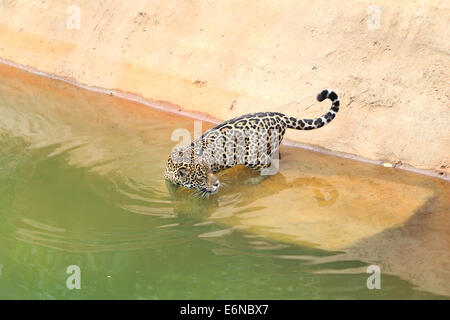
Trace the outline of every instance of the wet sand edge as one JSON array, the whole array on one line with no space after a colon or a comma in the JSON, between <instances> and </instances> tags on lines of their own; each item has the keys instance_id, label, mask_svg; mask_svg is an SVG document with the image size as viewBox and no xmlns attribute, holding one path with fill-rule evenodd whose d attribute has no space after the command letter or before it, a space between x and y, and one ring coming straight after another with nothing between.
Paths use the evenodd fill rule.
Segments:
<instances>
[{"instance_id":1,"label":"wet sand edge","mask_svg":"<svg viewBox=\"0 0 450 320\"><path fill-rule=\"evenodd\" d=\"M74 86L94 92L116 97L120 99L137 103L147 107L182 116L191 118L197 120L209 122L214 124L218 124L224 121L203 112L185 110L181 107L167 101L162 101L147 99L138 94L123 91L119 89L108 89L100 87L86 85L72 78L60 76L41 71L33 67L22 65L7 59L0 58L0 64L1 64L47 78L64 82ZM439 171L432 169L424 169L416 168L410 165L402 163L389 163L388 161L374 160L348 153L330 150L325 148L305 143L295 141L288 139L284 139L283 144L288 146L311 151L318 153L380 166L389 167L441 179L446 181L450 181L450 175L443 171Z\"/></svg>"}]
</instances>

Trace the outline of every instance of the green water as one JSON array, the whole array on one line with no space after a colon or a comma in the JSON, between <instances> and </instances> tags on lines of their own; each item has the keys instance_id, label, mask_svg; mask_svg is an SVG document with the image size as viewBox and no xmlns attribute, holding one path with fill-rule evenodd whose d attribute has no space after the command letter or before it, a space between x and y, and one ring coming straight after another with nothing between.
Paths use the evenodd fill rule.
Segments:
<instances>
[{"instance_id":1,"label":"green water","mask_svg":"<svg viewBox=\"0 0 450 320\"><path fill-rule=\"evenodd\" d=\"M278 230L272 234L253 228L244 228L232 220L211 219L218 212L234 215L244 208L246 212L259 212L269 205L261 203L262 199L277 199L277 192L290 193L290 186L274 187L265 195L252 191L252 186L233 188L234 180L228 189L209 199L196 199L185 193L173 199L165 188L162 173L168 153L176 142L170 140L170 133L179 126L191 129L192 120L173 116L113 98L87 92L69 85L24 74L3 67L0 82L0 231L0 298L5 299L341 299L411 299L448 298L448 274L447 213L442 213L438 218L443 228L431 235L435 242L428 244L428 235L418 237L410 231L424 224L420 211L401 224L361 239L338 250L326 250L323 245L293 240ZM286 167L308 173L327 201L334 196L329 189L334 188L338 202L343 196L340 186L326 176L348 177L359 172L366 180L376 176L392 176L380 168L317 155L302 150L303 160L294 155L301 151L285 148ZM424 185L433 190L433 198L427 200L427 206L438 212L444 212L447 204L433 199L449 190L447 182L396 172L397 179L409 185ZM381 290L369 290L366 285L368 275L365 270L371 263L382 267ZM81 289L68 290L66 268L76 264L81 270ZM406 273L399 271L404 260L395 258L400 253L412 261ZM431 251L444 261L422 261ZM270 212L275 215L282 215L279 204L274 202ZM324 206L313 192L310 200L313 206ZM286 178L287 172L282 170L272 183L279 185L280 177ZM431 270L437 274L423 279L422 275ZM335 161L331 168L323 164Z\"/></svg>"}]
</instances>

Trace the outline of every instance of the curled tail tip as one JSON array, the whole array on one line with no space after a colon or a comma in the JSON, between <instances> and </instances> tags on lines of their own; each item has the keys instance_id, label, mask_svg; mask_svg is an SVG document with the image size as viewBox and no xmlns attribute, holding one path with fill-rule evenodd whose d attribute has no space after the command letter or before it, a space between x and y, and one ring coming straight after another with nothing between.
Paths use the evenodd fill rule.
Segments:
<instances>
[{"instance_id":1,"label":"curled tail tip","mask_svg":"<svg viewBox=\"0 0 450 320\"><path fill-rule=\"evenodd\" d=\"M334 101L339 98L338 97L337 95L334 91L326 89L322 91L317 95L317 99L320 103L321 102L328 98L333 101Z\"/></svg>"},{"instance_id":2,"label":"curled tail tip","mask_svg":"<svg viewBox=\"0 0 450 320\"><path fill-rule=\"evenodd\" d=\"M317 100L320 102L321 102L327 98L329 92L328 90L324 90L320 92L317 96Z\"/></svg>"}]
</instances>

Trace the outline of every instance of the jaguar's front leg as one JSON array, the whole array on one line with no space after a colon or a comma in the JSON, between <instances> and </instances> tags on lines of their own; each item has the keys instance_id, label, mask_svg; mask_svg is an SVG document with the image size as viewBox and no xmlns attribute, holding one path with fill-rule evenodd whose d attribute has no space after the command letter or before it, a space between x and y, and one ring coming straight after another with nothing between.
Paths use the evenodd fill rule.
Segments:
<instances>
[{"instance_id":1,"label":"jaguar's front leg","mask_svg":"<svg viewBox=\"0 0 450 320\"><path fill-rule=\"evenodd\" d=\"M247 179L244 182L244 184L249 185L255 185L259 184L269 177L269 176L273 174L267 174L267 170L270 170L272 164L270 161L269 163L253 165L248 165L246 166L254 170L258 173L258 175Z\"/></svg>"}]
</instances>

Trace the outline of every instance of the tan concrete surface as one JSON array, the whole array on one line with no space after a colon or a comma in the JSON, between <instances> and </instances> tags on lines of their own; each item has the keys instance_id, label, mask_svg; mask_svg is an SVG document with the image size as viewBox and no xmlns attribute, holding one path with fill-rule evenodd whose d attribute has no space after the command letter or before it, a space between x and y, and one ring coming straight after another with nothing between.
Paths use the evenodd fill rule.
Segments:
<instances>
[{"instance_id":1,"label":"tan concrete surface","mask_svg":"<svg viewBox=\"0 0 450 320\"><path fill-rule=\"evenodd\" d=\"M380 24L375 21L377 9L371 9L372 1L359 0L351 1L229 1L223 0L171 1L119 0L97 1L79 0L71 2L60 0L46 1L0 0L0 57L38 70L72 79L84 84L135 93L149 99L173 103L184 109L204 112L224 120L240 114L257 111L280 111L292 116L313 117L325 112L330 104L315 102L315 93L324 88L333 88L341 95L342 108L335 122L321 129L308 132L288 131L288 139L377 160L406 163L418 168L450 172L450 136L448 127L450 118L450 68L449 3L444 1L377 1ZM80 7L80 28L70 29L77 12L70 5Z\"/></svg>"}]
</instances>

